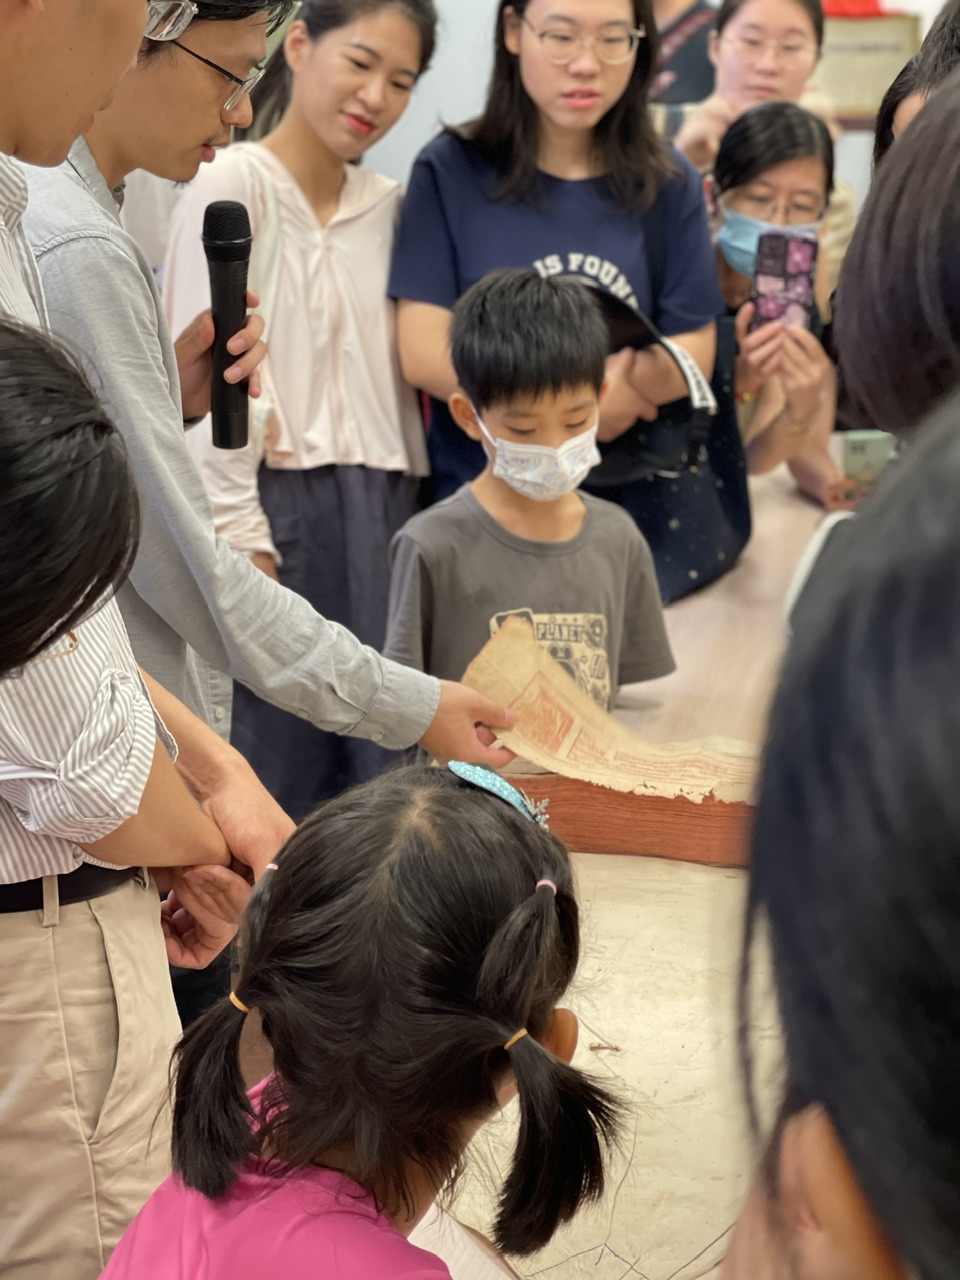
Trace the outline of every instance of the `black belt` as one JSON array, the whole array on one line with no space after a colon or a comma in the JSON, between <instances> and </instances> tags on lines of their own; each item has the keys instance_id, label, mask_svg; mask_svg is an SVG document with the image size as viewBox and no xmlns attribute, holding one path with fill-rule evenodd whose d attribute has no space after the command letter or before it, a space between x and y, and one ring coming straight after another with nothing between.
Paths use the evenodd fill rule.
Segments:
<instances>
[{"instance_id":1,"label":"black belt","mask_svg":"<svg viewBox=\"0 0 960 1280\"><path fill-rule=\"evenodd\" d=\"M107 869L88 863L82 863L75 871L57 875L59 904L64 906L101 897L110 894L138 875L140 868L130 867ZM38 878L27 881L0 885L0 914L5 914L43 910L43 880Z\"/></svg>"}]
</instances>

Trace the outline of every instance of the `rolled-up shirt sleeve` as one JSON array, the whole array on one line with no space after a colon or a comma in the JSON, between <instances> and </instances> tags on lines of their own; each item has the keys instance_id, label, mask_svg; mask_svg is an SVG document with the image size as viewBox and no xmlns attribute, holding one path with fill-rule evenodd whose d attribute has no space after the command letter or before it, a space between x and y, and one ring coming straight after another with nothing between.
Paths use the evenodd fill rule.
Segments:
<instances>
[{"instance_id":1,"label":"rolled-up shirt sleeve","mask_svg":"<svg viewBox=\"0 0 960 1280\"><path fill-rule=\"evenodd\" d=\"M70 745L59 757L44 751L43 734L35 731L28 736L22 724L6 724L1 732L4 759L0 767L0 794L10 804L23 827L28 831L84 844L96 842L137 814L152 764L157 737L154 712L134 677L116 670L105 672ZM30 676L43 672L39 666Z\"/></svg>"},{"instance_id":2,"label":"rolled-up shirt sleeve","mask_svg":"<svg viewBox=\"0 0 960 1280\"><path fill-rule=\"evenodd\" d=\"M158 739L175 760L177 747L153 707L133 657L115 601L109 600L65 639L54 644L50 651L0 682L0 882L70 871L85 860L100 863L77 847L97 842L138 813L150 773Z\"/></svg>"}]
</instances>

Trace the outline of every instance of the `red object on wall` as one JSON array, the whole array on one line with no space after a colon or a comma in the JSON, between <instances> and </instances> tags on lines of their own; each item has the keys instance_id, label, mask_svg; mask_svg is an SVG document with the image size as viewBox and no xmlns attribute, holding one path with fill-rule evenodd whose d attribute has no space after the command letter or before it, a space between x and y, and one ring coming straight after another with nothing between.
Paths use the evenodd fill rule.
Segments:
<instances>
[{"instance_id":1,"label":"red object on wall","mask_svg":"<svg viewBox=\"0 0 960 1280\"><path fill-rule=\"evenodd\" d=\"M849 18L871 18L885 15L892 11L881 8L877 0L824 0L824 13L826 17Z\"/></svg>"}]
</instances>

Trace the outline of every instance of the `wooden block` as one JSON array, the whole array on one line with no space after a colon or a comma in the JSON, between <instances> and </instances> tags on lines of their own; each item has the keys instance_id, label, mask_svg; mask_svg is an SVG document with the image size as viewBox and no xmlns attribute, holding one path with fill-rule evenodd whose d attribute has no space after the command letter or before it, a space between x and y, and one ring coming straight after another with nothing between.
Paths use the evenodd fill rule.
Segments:
<instances>
[{"instance_id":1,"label":"wooden block","mask_svg":"<svg viewBox=\"0 0 960 1280\"><path fill-rule=\"evenodd\" d=\"M721 802L710 796L696 802L682 797L669 797L619 792L588 782L547 773L511 775L508 779L534 801L549 800L548 818L550 829L574 852L653 856L721 867L747 867L754 807L745 802Z\"/></svg>"}]
</instances>

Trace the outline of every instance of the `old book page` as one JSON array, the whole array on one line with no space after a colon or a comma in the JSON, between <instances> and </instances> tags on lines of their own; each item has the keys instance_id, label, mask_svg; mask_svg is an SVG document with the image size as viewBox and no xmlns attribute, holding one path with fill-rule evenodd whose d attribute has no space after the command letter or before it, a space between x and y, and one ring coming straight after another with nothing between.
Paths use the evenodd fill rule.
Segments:
<instances>
[{"instance_id":1,"label":"old book page","mask_svg":"<svg viewBox=\"0 0 960 1280\"><path fill-rule=\"evenodd\" d=\"M488 643L466 671L464 683L494 701L510 707L518 717L515 729L500 736L504 744L524 759L557 774L628 793L701 802L707 798L728 803L751 803L758 770L757 750L753 745L724 738L665 744L646 743L599 707L537 643L531 626L520 618L512 618Z\"/></svg>"}]
</instances>

